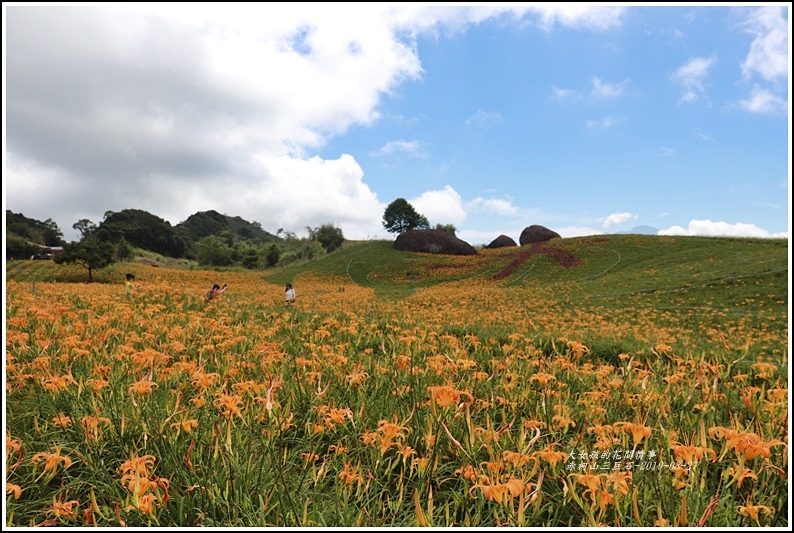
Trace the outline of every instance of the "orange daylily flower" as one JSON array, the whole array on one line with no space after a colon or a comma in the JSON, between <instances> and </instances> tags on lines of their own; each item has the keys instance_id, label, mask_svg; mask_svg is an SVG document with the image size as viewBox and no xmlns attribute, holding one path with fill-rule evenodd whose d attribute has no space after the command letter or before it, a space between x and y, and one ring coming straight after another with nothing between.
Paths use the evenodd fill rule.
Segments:
<instances>
[{"instance_id":1,"label":"orange daylily flower","mask_svg":"<svg viewBox=\"0 0 794 533\"><path fill-rule=\"evenodd\" d=\"M778 445L784 445L787 443L775 439L768 441L764 441L758 434L749 432L740 432L735 430L717 426L709 429L708 434L713 438L722 438L726 440L726 450L735 449L737 455L743 456L747 459L751 459L760 456L766 459L771 456L771 448Z\"/></svg>"},{"instance_id":2,"label":"orange daylily flower","mask_svg":"<svg viewBox=\"0 0 794 533\"><path fill-rule=\"evenodd\" d=\"M513 465L514 467L519 468L527 465L532 458L529 455L516 452L505 450L502 455L503 459Z\"/></svg>"},{"instance_id":3,"label":"orange daylily flower","mask_svg":"<svg viewBox=\"0 0 794 533\"><path fill-rule=\"evenodd\" d=\"M141 380L134 383L129 387L129 391L131 394L134 393L141 395L150 394L153 392L153 388L157 388L158 385L154 382L147 380Z\"/></svg>"},{"instance_id":4,"label":"orange daylily flower","mask_svg":"<svg viewBox=\"0 0 794 533\"><path fill-rule=\"evenodd\" d=\"M748 505L744 506L738 506L737 511L743 516L749 516L753 518L760 527L759 518L759 514L762 513L766 515L772 514L774 512L774 508L768 506L760 505L753 505L748 502Z\"/></svg>"},{"instance_id":5,"label":"orange daylily flower","mask_svg":"<svg viewBox=\"0 0 794 533\"><path fill-rule=\"evenodd\" d=\"M569 458L569 454L561 451L554 451L553 448L555 444L552 444L544 450L537 454L544 460L549 463L550 467L554 469L557 463L561 461L565 461Z\"/></svg>"},{"instance_id":6,"label":"orange daylily flower","mask_svg":"<svg viewBox=\"0 0 794 533\"><path fill-rule=\"evenodd\" d=\"M345 485L351 485L356 482L360 482L362 479L361 475L357 473L352 471L349 464L345 464L342 473L341 471L338 477Z\"/></svg>"},{"instance_id":7,"label":"orange daylily flower","mask_svg":"<svg viewBox=\"0 0 794 533\"><path fill-rule=\"evenodd\" d=\"M432 386L427 388L428 391L432 400L438 407L445 408L457 405L461 402L461 396L465 396L470 400L472 400L471 395L467 392L454 389L452 386L446 385L444 386Z\"/></svg>"},{"instance_id":8,"label":"orange daylily flower","mask_svg":"<svg viewBox=\"0 0 794 533\"><path fill-rule=\"evenodd\" d=\"M638 445L644 438L647 439L652 435L652 428L640 424L629 422L619 422L614 425L622 428L625 433L631 433L634 446Z\"/></svg>"},{"instance_id":9,"label":"orange daylily flower","mask_svg":"<svg viewBox=\"0 0 794 533\"><path fill-rule=\"evenodd\" d=\"M241 410L243 403L240 395L230 395L218 392L215 401L213 402L220 412L221 416L229 418L236 415L242 418Z\"/></svg>"},{"instance_id":10,"label":"orange daylily flower","mask_svg":"<svg viewBox=\"0 0 794 533\"><path fill-rule=\"evenodd\" d=\"M155 456L151 455L140 456L134 455L132 457L123 463L119 468L123 473L133 475L137 477L149 477L149 468L154 466Z\"/></svg>"},{"instance_id":11,"label":"orange daylily flower","mask_svg":"<svg viewBox=\"0 0 794 533\"><path fill-rule=\"evenodd\" d=\"M676 459L690 465L694 465L706 456L710 457L711 461L713 462L717 460L717 454L713 449L706 447L690 445L685 445L674 441L670 443Z\"/></svg>"},{"instance_id":12,"label":"orange daylily flower","mask_svg":"<svg viewBox=\"0 0 794 533\"><path fill-rule=\"evenodd\" d=\"M99 393L102 388L109 386L109 382L104 379L99 378L97 379L90 379L86 380L86 384L90 386L94 393Z\"/></svg>"},{"instance_id":13,"label":"orange daylily flower","mask_svg":"<svg viewBox=\"0 0 794 533\"><path fill-rule=\"evenodd\" d=\"M72 422L71 417L67 416L60 412L60 415L52 418L52 420L54 425L62 427L66 427L70 426Z\"/></svg>"},{"instance_id":14,"label":"orange daylily flower","mask_svg":"<svg viewBox=\"0 0 794 533\"><path fill-rule=\"evenodd\" d=\"M735 468L731 467L728 474L738 481L736 486L740 488L745 478L751 478L758 481L758 477L751 468L742 468L741 472L737 473Z\"/></svg>"},{"instance_id":15,"label":"orange daylily flower","mask_svg":"<svg viewBox=\"0 0 794 533\"><path fill-rule=\"evenodd\" d=\"M347 408L337 409L339 408L330 408L326 416L326 424L332 427L335 425L342 424L348 419L352 419L352 411Z\"/></svg>"},{"instance_id":16,"label":"orange daylily flower","mask_svg":"<svg viewBox=\"0 0 794 533\"><path fill-rule=\"evenodd\" d=\"M6 482L6 494L13 494L14 499L18 500L21 496L22 492L22 488L15 484Z\"/></svg>"},{"instance_id":17,"label":"orange daylily flower","mask_svg":"<svg viewBox=\"0 0 794 533\"><path fill-rule=\"evenodd\" d=\"M57 519L61 516L64 516L70 519L74 519L74 512L73 507L78 506L79 508L79 502L76 500L71 500L66 502L54 501L49 511L50 513L54 514Z\"/></svg>"},{"instance_id":18,"label":"orange daylily flower","mask_svg":"<svg viewBox=\"0 0 794 533\"><path fill-rule=\"evenodd\" d=\"M216 380L220 377L218 373L206 373L199 371L192 376L191 381L196 388L203 390L208 388L214 384Z\"/></svg>"},{"instance_id":19,"label":"orange daylily flower","mask_svg":"<svg viewBox=\"0 0 794 533\"><path fill-rule=\"evenodd\" d=\"M56 445L56 450L54 453L46 452L41 452L34 454L31 460L34 463L44 460L45 462L44 472L51 471L54 473L59 462L63 462L64 468L66 469L70 467L73 461L67 456L60 455L61 447Z\"/></svg>"},{"instance_id":20,"label":"orange daylily flower","mask_svg":"<svg viewBox=\"0 0 794 533\"><path fill-rule=\"evenodd\" d=\"M81 423L88 441L97 441L103 436L103 432L99 424L103 422L106 426L111 424L110 418L102 417L97 417L86 415L81 419Z\"/></svg>"},{"instance_id":21,"label":"orange daylily flower","mask_svg":"<svg viewBox=\"0 0 794 533\"><path fill-rule=\"evenodd\" d=\"M784 442L778 440L764 441L756 433L746 433L740 436L736 443L735 448L737 452L743 455L748 459L752 459L756 457L760 456L766 459L771 456L771 448L775 446L785 444Z\"/></svg>"},{"instance_id":22,"label":"orange daylily flower","mask_svg":"<svg viewBox=\"0 0 794 533\"><path fill-rule=\"evenodd\" d=\"M559 415L555 415L552 417L552 421L557 423L557 427L560 429L566 429L570 426L571 427L576 427L576 423L571 419L565 416Z\"/></svg>"},{"instance_id":23,"label":"orange daylily flower","mask_svg":"<svg viewBox=\"0 0 794 533\"><path fill-rule=\"evenodd\" d=\"M186 418L173 423L169 426L188 433L191 433L193 429L198 426L198 421L194 419L188 419Z\"/></svg>"},{"instance_id":24,"label":"orange daylily flower","mask_svg":"<svg viewBox=\"0 0 794 533\"><path fill-rule=\"evenodd\" d=\"M52 375L44 381L44 387L49 390L53 392L57 392L66 389L68 385L79 385L76 381L71 375L67 374L62 376L54 376Z\"/></svg>"},{"instance_id":25,"label":"orange daylily flower","mask_svg":"<svg viewBox=\"0 0 794 533\"><path fill-rule=\"evenodd\" d=\"M540 372L531 376L529 381L531 382L536 381L542 387L546 387L551 380L556 380L556 376L546 373Z\"/></svg>"},{"instance_id":26,"label":"orange daylily flower","mask_svg":"<svg viewBox=\"0 0 794 533\"><path fill-rule=\"evenodd\" d=\"M609 487L625 496L629 493L629 483L633 480L632 470L615 470L606 476L606 486Z\"/></svg>"},{"instance_id":27,"label":"orange daylily flower","mask_svg":"<svg viewBox=\"0 0 794 533\"><path fill-rule=\"evenodd\" d=\"M520 479L511 476L506 482L494 484L493 485L480 483L473 486L469 491L470 495L474 489L480 489L486 499L501 503L505 502L508 497L513 498L517 497L525 491L529 486Z\"/></svg>"}]
</instances>

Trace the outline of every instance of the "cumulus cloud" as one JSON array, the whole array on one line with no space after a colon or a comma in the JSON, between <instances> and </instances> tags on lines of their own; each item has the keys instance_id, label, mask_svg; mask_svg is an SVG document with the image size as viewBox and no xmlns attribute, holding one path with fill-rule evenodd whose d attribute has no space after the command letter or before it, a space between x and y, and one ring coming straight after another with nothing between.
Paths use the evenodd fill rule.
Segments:
<instances>
[{"instance_id":1,"label":"cumulus cloud","mask_svg":"<svg viewBox=\"0 0 794 533\"><path fill-rule=\"evenodd\" d=\"M597 219L597 221L601 222L603 228L609 228L613 226L621 224L629 220L634 219L638 219L639 215L634 214L627 212L621 212L617 213L614 213L602 218Z\"/></svg>"},{"instance_id":2,"label":"cumulus cloud","mask_svg":"<svg viewBox=\"0 0 794 533\"><path fill-rule=\"evenodd\" d=\"M540 27L546 30L551 30L557 25L592 29L597 30L605 30L621 24L625 8L618 6L590 6L582 4L546 4L529 6L529 9L540 15Z\"/></svg>"},{"instance_id":3,"label":"cumulus cloud","mask_svg":"<svg viewBox=\"0 0 794 533\"><path fill-rule=\"evenodd\" d=\"M423 73L413 45L396 37L401 23L384 8L361 6L354 19L331 5L257 5L256 10L240 6L199 5L187 10L171 5L126 5L107 7L41 8L7 7L8 76L7 99L8 154L20 163L15 169L41 167L51 172L33 173L11 169L8 191L16 209L30 216L59 213L61 228L70 213L88 213L93 221L105 211L141 207L176 224L198 210L214 209L260 222L265 228L284 226L296 229L328 219L341 223L346 234L358 234L368 216L369 227L377 227L382 206L364 181L360 166L348 155L323 161L305 155L355 124L369 124L378 118L377 100L404 80L417 78ZM37 191L37 195L25 195L26 187Z\"/></svg>"},{"instance_id":4,"label":"cumulus cloud","mask_svg":"<svg viewBox=\"0 0 794 533\"><path fill-rule=\"evenodd\" d=\"M389 155L400 152L419 157L423 156L425 152L422 143L416 140L411 141L399 140L395 140L387 143L374 153L374 155Z\"/></svg>"},{"instance_id":5,"label":"cumulus cloud","mask_svg":"<svg viewBox=\"0 0 794 533\"><path fill-rule=\"evenodd\" d=\"M480 211L494 214L502 216L511 216L519 214L519 209L513 204L511 200L496 198L488 198L478 197L466 203L468 208L474 211Z\"/></svg>"},{"instance_id":6,"label":"cumulus cloud","mask_svg":"<svg viewBox=\"0 0 794 533\"><path fill-rule=\"evenodd\" d=\"M65 230L80 217L98 221L104 211L141 208L176 224L197 211L212 209L262 223L264 228L302 230L305 226L332 220L351 238L378 230L383 206L365 181L359 164L348 154L319 160L311 155L354 126L369 126L379 119L378 102L406 82L424 75L415 44L418 36L445 30L457 31L489 19L538 20L540 25L606 29L619 23L623 8L593 8L532 5L490 6L356 5L354 14L333 4L197 4L188 9L176 4L133 3L95 6L4 6L6 66L7 130L7 194L15 210L37 219L53 218ZM442 205L427 205L427 214L454 223L466 217L459 198L446 191ZM381 153L422 155L422 144L414 140L397 140L382 146ZM479 111L468 123L485 128L501 120L499 113ZM418 200L439 195L432 190Z\"/></svg>"},{"instance_id":7,"label":"cumulus cloud","mask_svg":"<svg viewBox=\"0 0 794 533\"><path fill-rule=\"evenodd\" d=\"M501 115L497 112L485 112L479 109L475 114L465 119L464 123L465 125L474 127L478 129L489 129L502 121Z\"/></svg>"},{"instance_id":8,"label":"cumulus cloud","mask_svg":"<svg viewBox=\"0 0 794 533\"><path fill-rule=\"evenodd\" d=\"M565 89L552 86L551 90L552 94L551 98L555 100L570 99L578 99L581 95L577 91L570 89Z\"/></svg>"},{"instance_id":9,"label":"cumulus cloud","mask_svg":"<svg viewBox=\"0 0 794 533\"><path fill-rule=\"evenodd\" d=\"M448 185L441 190L434 190L425 192L418 197L408 201L420 214L425 215L433 228L437 224L448 224L459 225L465 220L467 215L461 196L455 189Z\"/></svg>"},{"instance_id":10,"label":"cumulus cloud","mask_svg":"<svg viewBox=\"0 0 794 533\"><path fill-rule=\"evenodd\" d=\"M709 236L747 237L766 238L788 238L788 232L776 233L771 233L752 224L719 222L714 222L710 220L691 220L686 228L679 226L674 226L658 231L659 235Z\"/></svg>"},{"instance_id":11,"label":"cumulus cloud","mask_svg":"<svg viewBox=\"0 0 794 533\"><path fill-rule=\"evenodd\" d=\"M596 97L607 98L613 98L622 95L624 87L626 83L625 81L617 84L602 82L598 77L594 77L591 79L592 87L591 94Z\"/></svg>"},{"instance_id":12,"label":"cumulus cloud","mask_svg":"<svg viewBox=\"0 0 794 533\"><path fill-rule=\"evenodd\" d=\"M618 122L615 117L608 116L601 119L596 120L592 119L585 121L586 127L590 129L606 129L611 127Z\"/></svg>"},{"instance_id":13,"label":"cumulus cloud","mask_svg":"<svg viewBox=\"0 0 794 533\"><path fill-rule=\"evenodd\" d=\"M788 102L771 91L755 86L751 91L750 96L746 99L739 101L739 107L747 111L756 113L778 115L788 113Z\"/></svg>"},{"instance_id":14,"label":"cumulus cloud","mask_svg":"<svg viewBox=\"0 0 794 533\"><path fill-rule=\"evenodd\" d=\"M566 226L554 230L563 238L569 238L593 235L600 235L605 232L602 230L585 226Z\"/></svg>"},{"instance_id":15,"label":"cumulus cloud","mask_svg":"<svg viewBox=\"0 0 794 533\"><path fill-rule=\"evenodd\" d=\"M705 80L709 73L709 69L716 63L716 58L713 57L709 58L697 57L691 59L685 64L678 68L671 77L672 80L682 85L684 90L681 101L689 103L697 101L701 97L706 97Z\"/></svg>"},{"instance_id":16,"label":"cumulus cloud","mask_svg":"<svg viewBox=\"0 0 794 533\"><path fill-rule=\"evenodd\" d=\"M742 64L742 73L744 77L749 78L756 74L768 82L777 82L788 78L790 69L788 23L787 18L788 9L783 6L768 6L756 9L752 11L746 22L746 30L755 36L747 56Z\"/></svg>"}]
</instances>

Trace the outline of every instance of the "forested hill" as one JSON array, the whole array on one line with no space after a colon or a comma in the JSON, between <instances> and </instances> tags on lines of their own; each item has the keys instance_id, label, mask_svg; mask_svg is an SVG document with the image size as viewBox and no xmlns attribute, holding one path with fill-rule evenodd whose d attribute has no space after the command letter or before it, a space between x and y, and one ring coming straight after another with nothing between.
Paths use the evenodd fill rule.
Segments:
<instances>
[{"instance_id":1,"label":"forested hill","mask_svg":"<svg viewBox=\"0 0 794 533\"><path fill-rule=\"evenodd\" d=\"M228 243L243 242L257 246L282 239L264 230L259 222L249 222L237 216L231 216L212 211L197 212L175 226L163 219L146 211L137 209L126 209L118 212L108 211L98 225L89 220L75 221L81 231L91 231L100 240L118 243L123 240L132 246L164 255L177 258L191 255L199 241L210 236L216 236ZM6 210L6 256L22 258L31 255L31 244L45 246L64 246L63 231L50 219L43 222Z\"/></svg>"}]
</instances>

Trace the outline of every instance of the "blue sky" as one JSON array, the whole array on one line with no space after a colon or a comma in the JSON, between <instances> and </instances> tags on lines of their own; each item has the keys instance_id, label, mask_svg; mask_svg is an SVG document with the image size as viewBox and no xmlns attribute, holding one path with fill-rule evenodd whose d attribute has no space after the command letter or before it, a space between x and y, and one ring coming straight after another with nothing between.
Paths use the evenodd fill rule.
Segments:
<instances>
[{"instance_id":1,"label":"blue sky","mask_svg":"<svg viewBox=\"0 0 794 533\"><path fill-rule=\"evenodd\" d=\"M596 4L426 5L420 4L212 4L193 7L123 4L101 7L18 5L4 3L4 202L6 209L40 220L53 218L70 241L78 236L71 226L84 217L99 224L107 210L144 209L176 225L193 213L211 209L259 223L273 234L279 229L305 235L305 228L331 221L351 239L390 237L381 224L384 208L396 198L405 198L433 224L454 224L459 237L477 246L504 234L517 241L523 228L539 223L567 237L629 231L645 225L669 234L787 237L790 233L790 21L787 3L763 7L660 5L610 7Z\"/></svg>"}]
</instances>

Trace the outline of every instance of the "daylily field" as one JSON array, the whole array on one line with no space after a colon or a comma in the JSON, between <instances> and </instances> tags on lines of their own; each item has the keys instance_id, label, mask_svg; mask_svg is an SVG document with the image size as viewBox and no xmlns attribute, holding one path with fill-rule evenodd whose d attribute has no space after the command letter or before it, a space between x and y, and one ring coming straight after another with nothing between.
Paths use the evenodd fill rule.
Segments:
<instances>
[{"instance_id":1,"label":"daylily field","mask_svg":"<svg viewBox=\"0 0 794 533\"><path fill-rule=\"evenodd\" d=\"M50 265L48 274L29 275L45 261L7 264L5 344L5 526L471 526L637 526L782 527L789 526L788 245L782 242L618 236L551 241L540 248L484 250L467 257L398 253L386 245L356 244L310 264L278 271L218 272L117 264L97 273L90 285L79 267ZM215 280L230 287L219 299L208 303L205 294ZM292 281L299 295L294 306L284 304L284 281ZM126 287L123 273L136 273L136 283Z\"/></svg>"}]
</instances>

